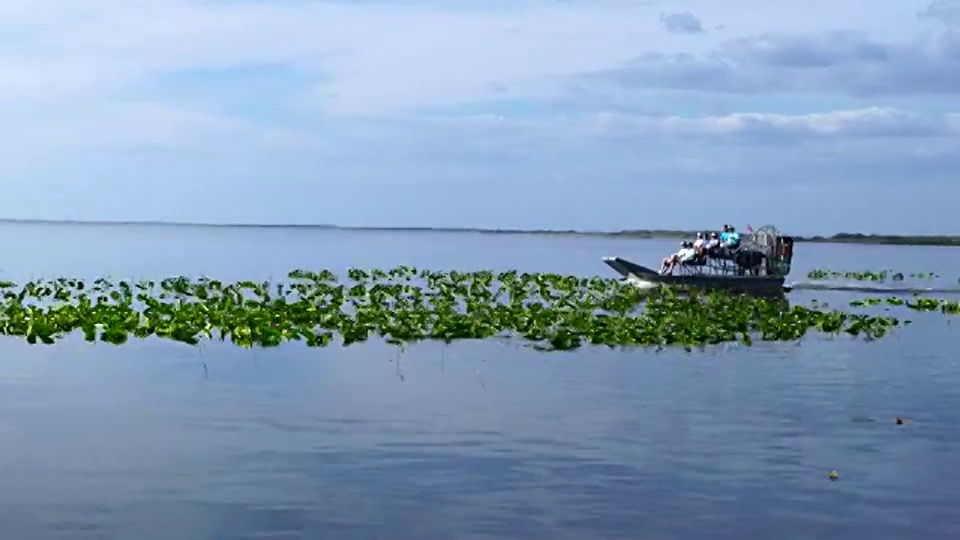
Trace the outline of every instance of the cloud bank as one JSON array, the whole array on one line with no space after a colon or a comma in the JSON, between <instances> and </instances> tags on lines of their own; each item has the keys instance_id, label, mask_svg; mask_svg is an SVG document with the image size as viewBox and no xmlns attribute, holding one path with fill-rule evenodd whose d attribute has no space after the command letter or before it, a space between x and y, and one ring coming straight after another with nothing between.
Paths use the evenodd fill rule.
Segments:
<instances>
[{"instance_id":1,"label":"cloud bank","mask_svg":"<svg viewBox=\"0 0 960 540\"><path fill-rule=\"evenodd\" d=\"M695 34L703 32L702 23L696 16L688 12L683 12L679 13L673 13L663 16L661 21L664 28L669 32L679 34Z\"/></svg>"},{"instance_id":2,"label":"cloud bank","mask_svg":"<svg viewBox=\"0 0 960 540\"><path fill-rule=\"evenodd\" d=\"M698 226L712 222L771 222L803 233L845 230L957 233L943 216L957 196L960 144L960 20L957 2L836 0L782 5L757 0L664 2L530 0L469 5L458 2L215 2L196 0L101 1L10 0L0 7L5 55L0 58L0 171L5 184L0 213L15 218L110 219L607 229Z\"/></svg>"}]
</instances>

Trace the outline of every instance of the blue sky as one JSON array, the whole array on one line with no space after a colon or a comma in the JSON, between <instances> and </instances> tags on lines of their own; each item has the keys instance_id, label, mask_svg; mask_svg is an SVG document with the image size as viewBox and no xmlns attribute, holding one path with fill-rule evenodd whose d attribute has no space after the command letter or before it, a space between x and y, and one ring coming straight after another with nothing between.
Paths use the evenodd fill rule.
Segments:
<instances>
[{"instance_id":1,"label":"blue sky","mask_svg":"<svg viewBox=\"0 0 960 540\"><path fill-rule=\"evenodd\" d=\"M960 193L960 2L947 0L649 1L624 0L406 1L7 0L0 5L0 118L5 119L0 151L0 215L15 218L503 227L606 230L770 223L801 234L839 231L960 233L955 216Z\"/></svg>"}]
</instances>

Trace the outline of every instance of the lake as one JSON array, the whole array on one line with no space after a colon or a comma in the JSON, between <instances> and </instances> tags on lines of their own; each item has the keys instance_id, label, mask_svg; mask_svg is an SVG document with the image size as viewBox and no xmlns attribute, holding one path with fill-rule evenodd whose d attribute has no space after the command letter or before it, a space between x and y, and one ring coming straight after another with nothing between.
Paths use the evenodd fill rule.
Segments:
<instances>
[{"instance_id":1,"label":"lake","mask_svg":"<svg viewBox=\"0 0 960 540\"><path fill-rule=\"evenodd\" d=\"M152 338L118 347L71 338L52 346L32 346L15 338L0 338L0 524L8 538L232 539L237 538L531 539L956 538L960 533L960 359L955 318L894 308L915 323L875 342L813 335L800 343L758 343L751 348L731 344L694 352L596 349L543 353L517 343L489 342L414 345L399 357L395 348L379 343L311 349L296 343L265 351L212 343L196 348ZM292 269L390 268L401 264L434 269L509 269L615 277L599 258L612 254L653 265L677 242L601 238L281 229L21 224L0 226L6 248L0 278L18 281L59 276L133 278L204 274L224 280L282 278ZM945 286L956 285L960 270L960 248L798 244L791 281L803 282L811 269L935 271ZM799 290L790 294L793 303L817 299L843 308L857 293Z\"/></svg>"}]
</instances>

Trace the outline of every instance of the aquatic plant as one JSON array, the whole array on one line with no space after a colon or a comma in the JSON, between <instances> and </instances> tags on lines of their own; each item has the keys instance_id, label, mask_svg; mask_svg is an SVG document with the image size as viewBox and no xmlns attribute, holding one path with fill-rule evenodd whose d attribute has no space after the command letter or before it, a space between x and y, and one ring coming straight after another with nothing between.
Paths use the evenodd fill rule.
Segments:
<instances>
[{"instance_id":1,"label":"aquatic plant","mask_svg":"<svg viewBox=\"0 0 960 540\"><path fill-rule=\"evenodd\" d=\"M784 299L764 299L713 292L661 290L642 298L635 288L618 280L554 274L480 271L476 272L418 270L409 266L386 270L350 269L342 282L330 271L295 270L281 283L242 281L229 283L209 278L169 277L158 282L97 279L90 283L69 277L23 284L0 283L0 334L24 337L28 342L49 344L79 329L86 340L120 344L130 339L154 336L194 345L207 338L228 341L242 347L273 347L287 341L302 341L312 347L324 347L339 338L344 346L379 337L396 345L424 340L484 339L496 336L515 336L545 349L568 350L587 344L610 346L690 347L737 341L750 345L754 339L773 341L797 340L811 330L877 338L902 323L898 319L788 304Z\"/></svg>"},{"instance_id":2,"label":"aquatic plant","mask_svg":"<svg viewBox=\"0 0 960 540\"><path fill-rule=\"evenodd\" d=\"M939 310L944 314L960 314L960 301L949 300L923 297L917 297L912 301L897 297L889 297L884 299L873 297L850 301L850 305L858 307L879 305L882 302L890 305L899 306L903 306L916 311L932 311Z\"/></svg>"},{"instance_id":3,"label":"aquatic plant","mask_svg":"<svg viewBox=\"0 0 960 540\"><path fill-rule=\"evenodd\" d=\"M907 277L914 279L932 280L938 277L937 273L925 272L905 274L901 272L894 272L889 270L877 271L838 271L822 269L816 269L808 273L808 279L820 280L835 279L843 279L859 281L866 281L883 282L888 280L893 281L903 281Z\"/></svg>"}]
</instances>

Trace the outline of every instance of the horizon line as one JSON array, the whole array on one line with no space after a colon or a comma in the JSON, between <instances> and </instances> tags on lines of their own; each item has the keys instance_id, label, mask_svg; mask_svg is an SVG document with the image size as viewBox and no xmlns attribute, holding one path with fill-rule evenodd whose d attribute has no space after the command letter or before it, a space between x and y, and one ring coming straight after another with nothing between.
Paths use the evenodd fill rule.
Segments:
<instances>
[{"instance_id":1,"label":"horizon line","mask_svg":"<svg viewBox=\"0 0 960 540\"><path fill-rule=\"evenodd\" d=\"M353 231L440 232L547 235L586 236L623 236L640 233L654 233L673 234L694 233L701 230L696 228L686 229L647 229L641 228L616 231L606 230L486 228L487 227L445 226L368 226L356 225L276 223L222 223L152 220L86 220L64 219L14 218L0 218L0 224L75 225L116 226L190 227L207 228L262 228L285 229L317 229ZM838 236L860 235L865 236L899 238L910 238L915 237L945 239L957 239L960 235L942 234L922 234L838 232L831 234L793 235L799 239L821 238L826 239Z\"/></svg>"}]
</instances>

